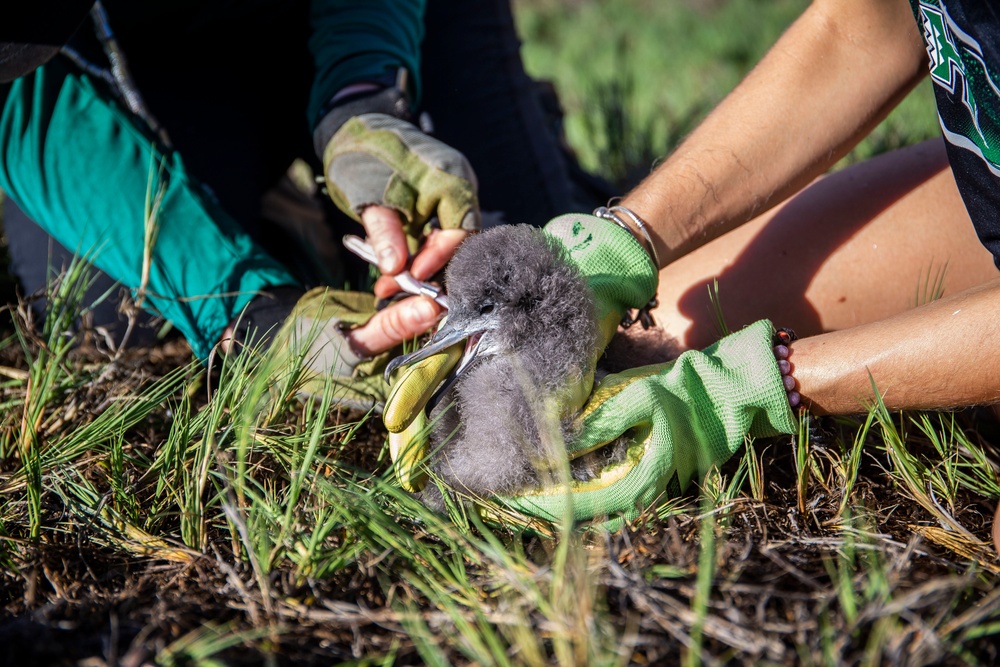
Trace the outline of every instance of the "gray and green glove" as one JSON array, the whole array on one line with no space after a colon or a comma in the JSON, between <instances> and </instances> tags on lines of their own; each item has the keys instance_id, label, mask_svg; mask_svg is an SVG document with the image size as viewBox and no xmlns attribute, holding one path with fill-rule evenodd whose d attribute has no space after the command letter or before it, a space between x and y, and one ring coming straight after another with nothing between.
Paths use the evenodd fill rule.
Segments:
<instances>
[{"instance_id":1,"label":"gray and green glove","mask_svg":"<svg viewBox=\"0 0 1000 667\"><path fill-rule=\"evenodd\" d=\"M622 320L630 310L644 307L655 296L659 272L647 253L631 234L613 223L590 215L572 214L554 218L543 230L566 249L569 259L577 265L593 294L600 332L600 337L581 379L561 399L560 414L571 415L579 411L590 394L597 362ZM394 380L383 416L384 422L390 433L390 448L398 477L406 490L417 491L423 483L423 477L413 471L427 456L426 430L414 425L426 421L424 407L439 384L458 361L459 355L453 350L426 359L400 372Z\"/></svg>"},{"instance_id":2,"label":"gray and green glove","mask_svg":"<svg viewBox=\"0 0 1000 667\"><path fill-rule=\"evenodd\" d=\"M471 165L459 151L429 136L407 121L384 113L366 113L351 118L342 124L326 145L322 155L328 192L335 203L344 213L359 221L361 212L369 205L382 205L396 210L402 217L411 255L418 251L421 239L429 232L428 223L436 215L443 229L479 230L481 223L477 194L477 181Z\"/></svg>"},{"instance_id":3,"label":"gray and green glove","mask_svg":"<svg viewBox=\"0 0 1000 667\"><path fill-rule=\"evenodd\" d=\"M687 351L671 363L638 368L608 376L599 383L579 419L579 437L568 445L570 459L581 456L625 436L630 440L624 461L607 467L593 480L538 490L497 500L517 513L557 522L569 508L575 521L606 520L609 528L633 519L665 497L666 492L682 490L695 475L727 460L744 442L745 436L762 437L795 433L797 426L772 348L773 327L769 321L762 320L700 351Z\"/></svg>"},{"instance_id":4,"label":"gray and green glove","mask_svg":"<svg viewBox=\"0 0 1000 667\"><path fill-rule=\"evenodd\" d=\"M319 287L306 292L298 301L275 336L265 358L265 373L277 386L288 380L296 394L307 396L321 395L327 382L333 385L335 402L346 407L382 410L389 387L382 377L381 370L391 355L387 352L370 359L359 357L350 347L345 334L350 328L366 323L375 312L375 296L369 293L343 291Z\"/></svg>"}]
</instances>

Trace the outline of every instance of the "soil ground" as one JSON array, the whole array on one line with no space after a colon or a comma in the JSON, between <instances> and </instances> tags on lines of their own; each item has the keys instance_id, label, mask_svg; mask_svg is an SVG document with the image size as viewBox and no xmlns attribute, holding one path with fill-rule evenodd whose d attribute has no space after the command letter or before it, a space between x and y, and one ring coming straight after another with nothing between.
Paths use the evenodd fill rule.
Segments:
<instances>
[{"instance_id":1,"label":"soil ground","mask_svg":"<svg viewBox=\"0 0 1000 667\"><path fill-rule=\"evenodd\" d=\"M953 516L982 543L973 553L939 538L928 512L906 498L885 471L892 465L875 445L866 449L852 505L867 511L848 533L837 513L841 490L824 487L824 450L842 438L850 443L858 422L818 420L812 426L812 457L817 467L801 504L793 448L787 438L755 443L767 480L762 500L754 500L746 487L717 515L715 574L703 621L696 622L701 534L697 488L681 499L693 510L598 539L588 547L599 581L599 598L613 635L628 638L634 664L674 664L687 649L696 625L703 638L701 654L705 660L749 664L806 664L828 662L862 664L874 656L876 664L994 664L1000 652L994 636L1000 597L993 589L998 563L987 545L993 501L960 492ZM0 572L0 665L93 665L199 664L176 646L190 637L237 637L213 656L227 664L321 664L381 657L400 665L424 662L397 609L386 601L392 587L406 584L394 579L394 555L373 553L330 578L301 582L281 567L271 574L269 601L253 586L249 563L233 553L231 537L221 530L211 535L210 549L181 564L112 548L86 525L76 524L72 530L45 530L39 540L28 539L24 524L5 523L8 563ZM131 354L100 382L141 384L189 361L186 345L176 342ZM341 455L353 465L379 470L385 435L373 420ZM982 412L959 413L959 423L996 459L997 426ZM134 448L155 447L166 435L156 429L162 415L154 415L127 437ZM552 549L542 537L523 537L523 548L543 563ZM439 609L420 609L431 631L448 634ZM0 363L11 369L25 368L24 356L8 346ZM102 387L78 388L77 400L95 400ZM445 647L445 654L456 663L468 662L456 649ZM0 483L18 466L10 460L3 462ZM860 607L848 609L845 584ZM21 390L7 386L2 397L9 401ZM80 353L72 362L83 365L95 361ZM723 468L723 477L735 473L735 459ZM9 491L2 502L20 502Z\"/></svg>"}]
</instances>

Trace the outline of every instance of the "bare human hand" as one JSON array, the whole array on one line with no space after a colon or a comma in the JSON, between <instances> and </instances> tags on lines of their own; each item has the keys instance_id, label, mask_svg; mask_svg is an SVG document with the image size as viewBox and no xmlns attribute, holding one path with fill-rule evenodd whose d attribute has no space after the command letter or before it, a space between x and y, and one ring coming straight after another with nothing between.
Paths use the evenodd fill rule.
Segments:
<instances>
[{"instance_id":1,"label":"bare human hand","mask_svg":"<svg viewBox=\"0 0 1000 667\"><path fill-rule=\"evenodd\" d=\"M374 292L380 298L387 298L401 290L391 277L406 268L408 253L405 234L400 216L397 212L390 208L375 205L365 208L361 216L368 238L379 260L379 267L384 275L375 283ZM470 233L464 229L434 229L428 235L422 248L413 258L409 268L411 274L419 280L428 280L444 268L459 246Z\"/></svg>"},{"instance_id":2,"label":"bare human hand","mask_svg":"<svg viewBox=\"0 0 1000 667\"><path fill-rule=\"evenodd\" d=\"M442 313L442 308L430 298L422 296L415 296L401 301L375 313L367 323L351 331L347 337L353 351L362 357L370 357L391 349L426 332L436 325Z\"/></svg>"}]
</instances>

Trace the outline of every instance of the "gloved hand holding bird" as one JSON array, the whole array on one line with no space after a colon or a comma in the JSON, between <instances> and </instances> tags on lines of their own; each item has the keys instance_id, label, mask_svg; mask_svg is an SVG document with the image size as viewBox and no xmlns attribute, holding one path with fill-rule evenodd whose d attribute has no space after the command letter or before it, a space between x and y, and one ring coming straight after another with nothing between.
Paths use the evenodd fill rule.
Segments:
<instances>
[{"instance_id":1,"label":"gloved hand holding bird","mask_svg":"<svg viewBox=\"0 0 1000 667\"><path fill-rule=\"evenodd\" d=\"M445 273L450 307L445 321L426 347L391 362L386 375L393 381L384 416L400 483L438 509L443 505L438 483L427 484L426 471L460 497L474 501L491 497L520 513L554 520L572 503L574 519L631 518L657 501L672 481L679 490L698 469L724 460L743 443L743 434L766 435L792 431L794 423L770 344L770 323L758 323L703 352L688 352L672 363L604 377L591 394L599 360L622 319L654 298L658 270L651 256L626 229L594 216L568 215L553 220L543 231L525 226L496 227L464 242ZM569 455L569 480L563 473Z\"/></svg>"}]
</instances>

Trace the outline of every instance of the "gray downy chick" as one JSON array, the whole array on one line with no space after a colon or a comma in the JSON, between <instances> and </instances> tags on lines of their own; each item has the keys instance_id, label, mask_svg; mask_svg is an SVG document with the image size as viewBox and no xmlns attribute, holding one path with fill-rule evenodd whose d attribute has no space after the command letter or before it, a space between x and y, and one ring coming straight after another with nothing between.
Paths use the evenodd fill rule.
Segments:
<instances>
[{"instance_id":1,"label":"gray downy chick","mask_svg":"<svg viewBox=\"0 0 1000 667\"><path fill-rule=\"evenodd\" d=\"M440 392L429 417L437 423L431 436L432 470L456 491L476 497L511 493L538 483L540 469L558 465L544 443L542 430L558 419L560 443L573 436L569 428L576 414L547 415L543 413L568 386L581 383L600 336L592 294L579 270L569 260L563 247L538 229L525 225L509 225L490 229L465 241L447 267L445 279L450 304L447 321L423 349L392 361L389 372L465 339L467 352L451 385ZM422 493L425 503L440 508L443 502L434 483ZM588 478L588 472L573 471L575 477Z\"/></svg>"}]
</instances>

